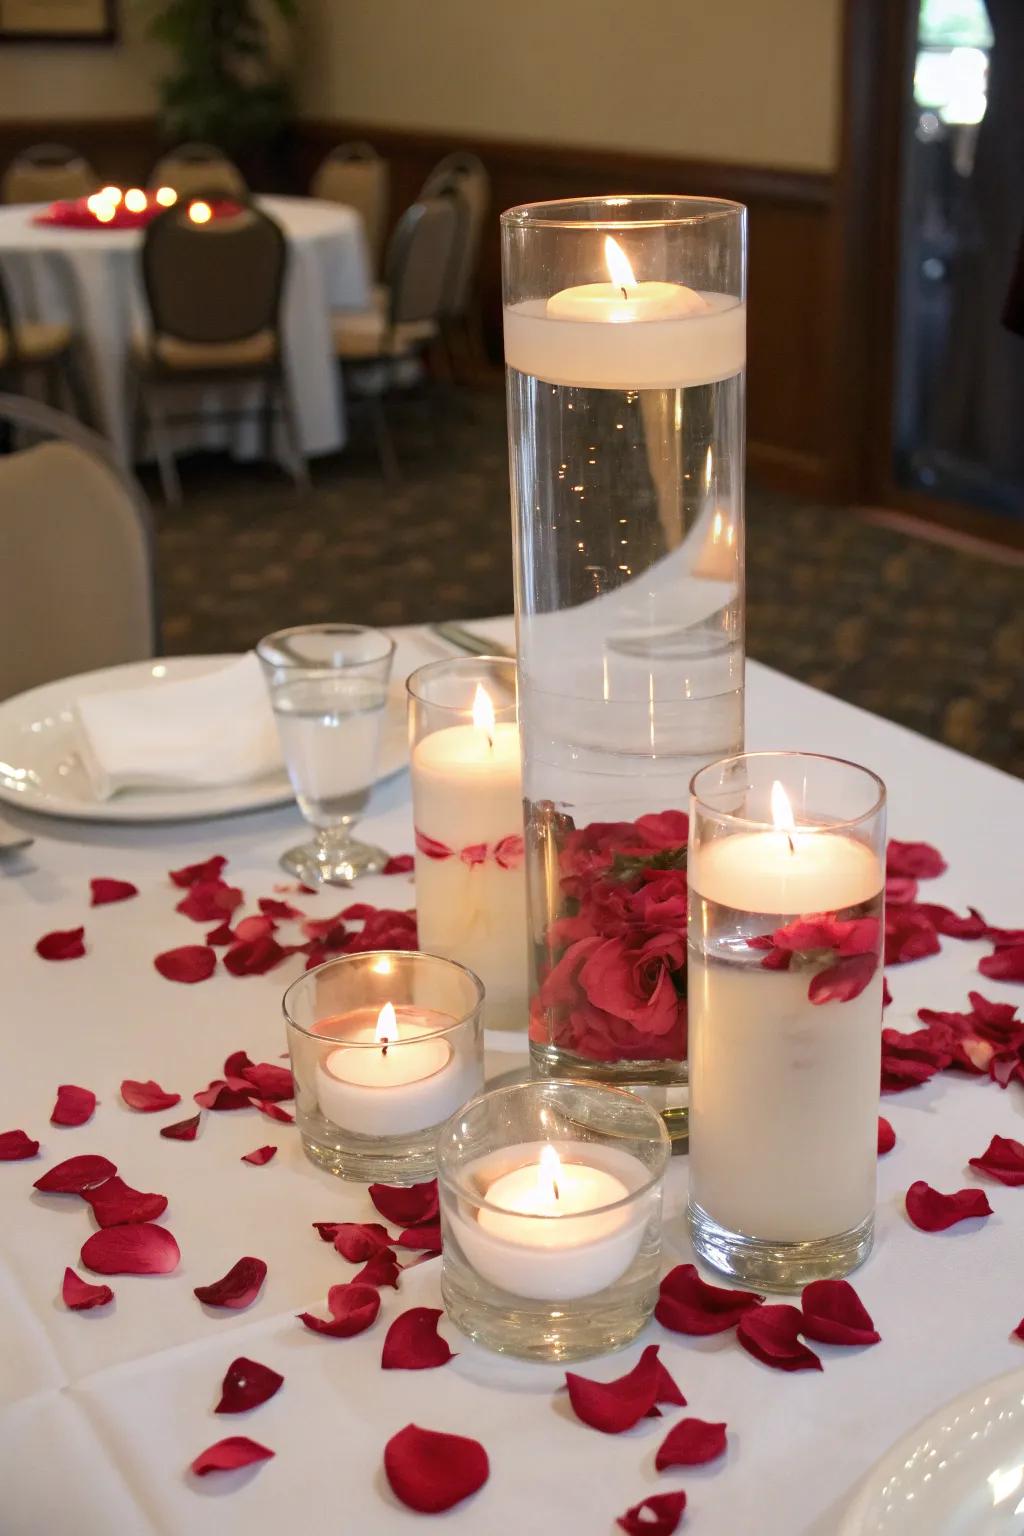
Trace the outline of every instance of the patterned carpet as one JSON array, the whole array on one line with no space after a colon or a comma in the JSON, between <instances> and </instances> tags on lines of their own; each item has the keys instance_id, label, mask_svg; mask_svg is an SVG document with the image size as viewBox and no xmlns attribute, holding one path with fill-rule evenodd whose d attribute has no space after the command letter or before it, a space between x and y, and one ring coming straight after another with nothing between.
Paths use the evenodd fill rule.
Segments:
<instances>
[{"instance_id":1,"label":"patterned carpet","mask_svg":"<svg viewBox=\"0 0 1024 1536\"><path fill-rule=\"evenodd\" d=\"M362 422L353 423L353 443L345 455L315 463L313 491L301 493L276 469L200 457L182 464L186 504L169 510L150 484L159 520L159 571L165 649L177 653L240 649L277 627L329 617L387 625L446 617L473 618L511 609L511 557L503 400L498 392L476 395L458 412L440 444L412 404L397 421L403 481L394 488L384 483ZM1024 777L1024 569L871 524L850 511L753 489L748 494L748 646L750 655L811 684Z\"/></svg>"}]
</instances>

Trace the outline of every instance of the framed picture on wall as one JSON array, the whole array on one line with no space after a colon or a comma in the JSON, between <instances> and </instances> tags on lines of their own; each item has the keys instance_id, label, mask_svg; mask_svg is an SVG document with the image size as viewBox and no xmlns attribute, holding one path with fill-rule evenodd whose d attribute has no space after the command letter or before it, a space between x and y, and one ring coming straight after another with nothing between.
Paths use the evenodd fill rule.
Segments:
<instances>
[{"instance_id":1,"label":"framed picture on wall","mask_svg":"<svg viewBox=\"0 0 1024 1536\"><path fill-rule=\"evenodd\" d=\"M45 42L113 42L118 34L116 8L117 0L0 0L0 43L18 41Z\"/></svg>"}]
</instances>

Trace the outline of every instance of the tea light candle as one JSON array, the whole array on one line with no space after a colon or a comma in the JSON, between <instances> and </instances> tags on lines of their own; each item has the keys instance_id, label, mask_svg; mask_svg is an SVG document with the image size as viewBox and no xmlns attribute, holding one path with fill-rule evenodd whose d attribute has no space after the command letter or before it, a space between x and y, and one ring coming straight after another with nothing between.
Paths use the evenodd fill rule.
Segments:
<instances>
[{"instance_id":1,"label":"tea light candle","mask_svg":"<svg viewBox=\"0 0 1024 1536\"><path fill-rule=\"evenodd\" d=\"M392 1135L423 1130L448 1118L476 1089L475 1073L467 1071L447 1040L433 1032L451 1025L455 1021L439 1011L387 1003L378 1011L365 1007L319 1022L315 1032L338 1038L338 1045L320 1060L315 1071L316 1091L321 1113L331 1122L360 1136Z\"/></svg>"}]
</instances>

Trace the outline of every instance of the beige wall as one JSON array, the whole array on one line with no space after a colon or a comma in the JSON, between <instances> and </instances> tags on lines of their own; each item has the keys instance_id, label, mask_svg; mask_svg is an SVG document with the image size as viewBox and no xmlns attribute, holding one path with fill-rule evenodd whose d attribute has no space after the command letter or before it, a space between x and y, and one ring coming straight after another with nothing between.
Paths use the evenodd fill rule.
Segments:
<instances>
[{"instance_id":1,"label":"beige wall","mask_svg":"<svg viewBox=\"0 0 1024 1536\"><path fill-rule=\"evenodd\" d=\"M156 110L155 80L160 68L160 52L145 38L145 8L136 0L121 0L122 40L117 46L61 44L36 45L18 44L0 45L0 121L132 117Z\"/></svg>"},{"instance_id":2,"label":"beige wall","mask_svg":"<svg viewBox=\"0 0 1024 1536\"><path fill-rule=\"evenodd\" d=\"M813 170L830 170L836 162L841 0L303 0L298 50L301 111L308 117L337 117L363 123L646 151L695 158Z\"/></svg>"}]
</instances>

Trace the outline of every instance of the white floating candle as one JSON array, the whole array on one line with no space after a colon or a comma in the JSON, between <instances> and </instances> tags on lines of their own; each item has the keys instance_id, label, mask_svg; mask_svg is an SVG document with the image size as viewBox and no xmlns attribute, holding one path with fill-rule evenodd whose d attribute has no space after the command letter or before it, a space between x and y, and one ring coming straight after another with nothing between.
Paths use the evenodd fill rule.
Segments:
<instances>
[{"instance_id":1,"label":"white floating candle","mask_svg":"<svg viewBox=\"0 0 1024 1536\"><path fill-rule=\"evenodd\" d=\"M321 1059L316 1068L316 1093L321 1113L335 1125L360 1136L390 1136L422 1130L442 1122L476 1092L477 1083L471 1062L463 1062L446 1039L433 1033L454 1023L453 1018L437 1011L402 1004L396 1009L389 1002L379 1011L365 1007L319 1022L314 1032L338 1039L338 1045Z\"/></svg>"}]
</instances>

